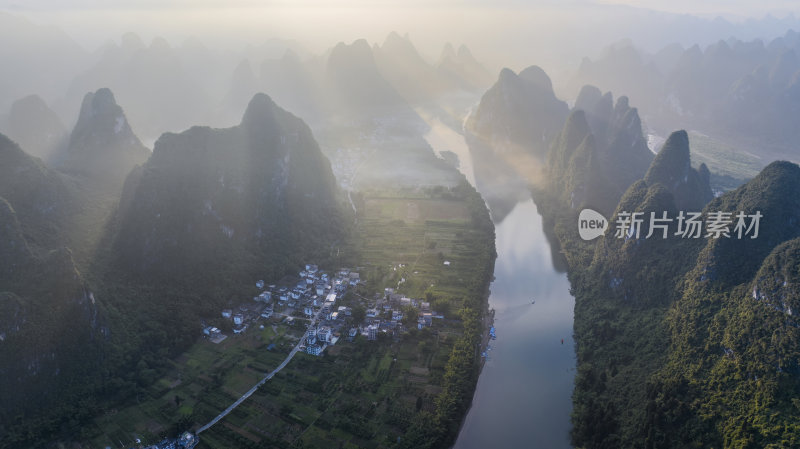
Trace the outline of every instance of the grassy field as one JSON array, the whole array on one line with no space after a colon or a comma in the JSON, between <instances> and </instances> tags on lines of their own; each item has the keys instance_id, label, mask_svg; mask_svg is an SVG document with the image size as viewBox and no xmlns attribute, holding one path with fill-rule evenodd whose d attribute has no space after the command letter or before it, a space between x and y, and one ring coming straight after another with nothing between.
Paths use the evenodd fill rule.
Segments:
<instances>
[{"instance_id":1,"label":"grassy field","mask_svg":"<svg viewBox=\"0 0 800 449\"><path fill-rule=\"evenodd\" d=\"M421 198L396 198L376 196L366 201L365 216L361 221L363 237L360 253L368 272L368 278L375 289L386 287L399 287L398 291L413 297L424 297L426 291L432 284L440 289L458 285L463 279L463 268L472 264L468 238L464 234L469 232L469 215L464 205L454 201L436 200ZM445 261L451 262L449 266L444 265Z\"/></svg>"},{"instance_id":2,"label":"grassy field","mask_svg":"<svg viewBox=\"0 0 800 449\"><path fill-rule=\"evenodd\" d=\"M298 353L292 362L232 413L202 435L200 448L260 447L313 447L382 448L395 446L421 411L433 412L435 399L441 392L449 357L463 329L457 313L466 299L483 293L470 291L465 280L478 278L487 270L488 258L478 252L492 246L492 236L475 224L473 204L445 189L409 189L366 193L359 208L358 233L346 250L358 254L359 270L368 283L343 299L343 304L368 306L367 301L388 286L413 298L425 298L447 316L430 328L395 337L380 333L377 341L368 341L359 335L352 343L343 339L319 357ZM283 360L303 331L302 319L291 328L285 325L265 323L264 330L255 325L242 335L232 335L218 345L201 338L190 350L171 362L172 370L127 407L108 411L85 430L87 447L128 447L135 437L147 443L203 426ZM277 346L271 352L266 349L271 342Z\"/></svg>"}]
</instances>

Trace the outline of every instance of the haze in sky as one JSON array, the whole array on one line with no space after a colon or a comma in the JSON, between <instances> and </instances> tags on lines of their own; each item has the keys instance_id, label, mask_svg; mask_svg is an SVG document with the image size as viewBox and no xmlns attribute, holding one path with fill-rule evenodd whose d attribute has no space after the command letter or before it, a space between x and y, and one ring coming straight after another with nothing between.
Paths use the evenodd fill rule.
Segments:
<instances>
[{"instance_id":1,"label":"haze in sky","mask_svg":"<svg viewBox=\"0 0 800 449\"><path fill-rule=\"evenodd\" d=\"M674 1L650 0L502 0L489 3L475 0L402 1L394 0L354 0L335 2L317 0L273 1L238 0L222 2L208 0L120 1L79 0L67 2L55 0L0 0L0 10L22 15L37 23L57 25L89 50L128 31L135 31L147 41L160 36L177 45L189 37L198 37L206 44L220 47L262 43L269 38L293 39L315 52L323 51L338 42L365 38L371 42L381 42L390 30L408 34L428 59L436 59L445 42L464 42L491 65L524 67L535 58L542 65L552 65L556 62L575 64L584 56L593 56L609 43L630 37L641 47L652 50L675 41L688 45L710 43L727 34L741 39L774 38L763 34L775 29L754 22L742 24L743 19L761 19L768 14L781 18L791 14L800 16L800 3L784 0L753 1L749 0ZM724 17L730 20L704 24L688 14L709 18ZM795 23L794 15L785 20Z\"/></svg>"},{"instance_id":2,"label":"haze in sky","mask_svg":"<svg viewBox=\"0 0 800 449\"><path fill-rule=\"evenodd\" d=\"M473 0L403 1L393 0L328 2L319 0L277 1L234 0L229 2L176 0L115 1L0 0L0 40L15 43L0 49L0 58L12 62L0 78L0 119L13 101L36 92L68 122L74 119L80 97L88 90L100 88L85 71L94 66L97 80L109 85L113 61L96 66L108 49L128 43L180 51L185 70L196 72L198 82L217 99L226 95L234 68L246 59L255 75L260 75L263 61L281 58L289 47L304 60L313 56L325 58L338 42L350 43L363 38L370 45L382 45L391 31L407 36L428 64L436 64L448 42L458 48L463 43L494 78L504 66L517 72L533 64L542 67L552 78L558 92L573 75L585 57L599 59L611 44L626 40L642 51L653 53L675 42L686 48L696 44L702 47L731 37L745 41L760 39L767 42L793 28L800 29L800 7L783 0L769 0L765 2L714 0L697 5L687 0L672 2L648 0L500 0L490 4ZM176 82L173 90L190 89L185 83ZM209 67L209 57L217 61ZM122 92L121 99L131 102ZM177 73L162 67L165 73ZM212 53L199 56L208 49Z\"/></svg>"},{"instance_id":3,"label":"haze in sky","mask_svg":"<svg viewBox=\"0 0 800 449\"><path fill-rule=\"evenodd\" d=\"M733 19L762 18L766 13L781 17L787 14L799 14L800 6L796 1L786 0L769 0L763 1L741 0L705 0L701 2L689 0L676 0L672 1L654 0L603 0L597 3L624 5L674 13L717 16L722 16Z\"/></svg>"},{"instance_id":4,"label":"haze in sky","mask_svg":"<svg viewBox=\"0 0 800 449\"><path fill-rule=\"evenodd\" d=\"M800 137L800 6L786 0L228 0L0 0L0 399L0 447L104 447L199 428L244 392L287 352L308 342L303 326L255 329L214 349L198 338L202 327L244 332L221 318L225 308L249 312L257 278L296 289L296 272L307 262L327 268L364 267L359 295L345 295L355 312L326 335L368 328L366 299L388 285L405 295L423 297L445 318L441 334L414 329L416 313L403 309L406 319L369 352L345 349L321 364L291 365L233 415L243 430L220 422L211 446L237 447L244 437L265 446L300 443L447 447L469 405L478 364L470 349L490 321L486 299L496 255L498 272L488 306L496 309L509 369L497 348L498 389L480 394L511 404L476 420L515 426L520 436L479 431L504 447L526 447L536 439L526 421L567 444L567 428L576 447L627 447L679 438L673 447L765 444L797 446L796 372L800 341L787 315L800 308L793 281L800 244L800 166L772 160L797 160ZM743 246L670 238L666 245L598 239L597 252L571 235L583 206L604 213L662 207L669 211L763 212L789 224ZM300 302L275 309L274 323L316 302L298 293ZM501 317L504 304L529 310L517 328ZM523 387L537 395L518 395L516 405L505 400ZM522 251L503 252L503 238ZM515 276L502 276L503 266L514 266ZM708 406L724 412L709 418Z\"/></svg>"}]
</instances>

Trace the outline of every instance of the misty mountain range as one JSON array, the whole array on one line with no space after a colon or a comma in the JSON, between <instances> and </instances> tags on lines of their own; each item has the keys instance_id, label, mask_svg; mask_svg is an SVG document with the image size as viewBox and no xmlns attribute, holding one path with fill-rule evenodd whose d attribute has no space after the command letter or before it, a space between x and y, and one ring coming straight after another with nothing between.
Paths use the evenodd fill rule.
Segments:
<instances>
[{"instance_id":1,"label":"misty mountain range","mask_svg":"<svg viewBox=\"0 0 800 449\"><path fill-rule=\"evenodd\" d=\"M336 46L323 56L303 55L289 48L280 59L264 59L255 71L249 60L233 61L231 74L214 76L227 71L212 52L193 41L176 48L159 38L147 45L131 32L91 56L58 42L66 38L30 26L29 32L46 42L44 53L73 54L75 66L64 65L64 73L77 72L59 94L27 94L11 100L0 129L12 139L0 134L0 218L2 305L0 309L0 373L3 377L0 433L24 446L32 435L55 435L69 416L79 421L96 413L97 397L124 397L152 380L145 377L163 368L167 356L181 354L194 339L196 322L229 300L216 292L240 289L256 276L280 277L288 268L309 260L326 261L332 244L348 235L352 212L309 126L258 90L272 91L326 132L328 145L368 143L382 154L370 158L361 178L384 181L412 176L406 183L458 184L462 175L436 157L420 134L427 126L413 107L454 91L479 92L491 79L466 48L445 47L438 64L426 64L406 38L391 34L384 45L372 47L362 40ZM11 414L30 418L10 428ZM9 79L9 93L28 88ZM235 111L242 118L225 129ZM159 134L151 152L141 141L153 141ZM222 79L213 91L206 85ZM215 122L217 127L195 126Z\"/></svg>"},{"instance_id":2,"label":"misty mountain range","mask_svg":"<svg viewBox=\"0 0 800 449\"><path fill-rule=\"evenodd\" d=\"M245 55L263 58L252 60L231 52L212 51L193 39L177 47L158 37L147 45L134 33L125 33L119 43L109 42L92 54L87 53L57 30L38 26L11 15L0 14L0 33L9 33L2 39L20 41L19 49L31 42L30 55L6 50L3 58L9 63L0 78L0 129L15 137L24 133L19 115L43 108L42 101L55 111L55 115L42 111L41 121L54 122L56 117L67 126L74 122L84 94L102 87L109 87L125 108L132 127L145 142L153 142L164 131L178 132L196 124L230 126L255 92L267 92L288 109L315 123L333 116L416 115L409 107L450 92L465 91L477 93L492 81L489 73L462 44L457 50L447 43L436 63L428 63L416 50L409 39L392 32L383 44L371 46L361 39L349 44L339 43L323 55L309 55L290 43L277 43L272 51L249 48ZM28 152L47 158L53 143L28 145ZM20 101L33 93L43 100L21 112ZM283 55L277 59L266 57L274 54L283 46ZM59 132L52 130L53 140Z\"/></svg>"},{"instance_id":3,"label":"misty mountain range","mask_svg":"<svg viewBox=\"0 0 800 449\"><path fill-rule=\"evenodd\" d=\"M148 44L131 32L89 54L57 29L37 26L15 16L0 14L0 38L26 43L0 52L9 69L0 71L0 375L0 433L19 445L53 436L106 409L103 401L130 397L195 340L197 324L229 301L221 292L239 292L258 275L276 278L310 259L324 261L352 229L354 202L345 190L365 185L418 187L456 185L464 177L431 150L425 139L432 115L466 138L474 164L476 183L497 223L534 189L546 195L544 210L574 269L576 260L588 267L577 291L609 292L610 298L658 306L649 325L659 327L668 300L676 300L673 321L691 320L693 312L727 313L695 302L694 291L678 291L675 282L721 281L728 294L758 290L795 294L769 275L778 271L794 277L798 214L798 166L785 162L773 163L745 185L714 200L711 178L717 167L693 163L686 127L735 141L766 160L777 156L796 159L797 119L800 108L800 34L793 31L769 42L728 40L706 47L673 44L652 55L623 42L595 61L585 59L566 88L535 64L517 72L505 67L496 76L465 46L445 45L435 63L426 59L408 37L391 32L381 45L362 39L339 43L320 54L306 52L293 42L276 41L238 53L214 51L193 40L176 47L160 37ZM663 247L616 242L605 236L596 247L567 239L565 217L586 206L612 217L623 208L708 210L709 204L732 212L762 206L790 225L755 247L754 258L723 245L682 243L690 256L663 258ZM638 384L629 395L657 421L658 438L666 439L673 421L683 426L680 443L693 442L692 393L680 382L700 382L689 372L671 379L682 361L695 362L690 351L672 354L672 373L617 362L597 376L585 365L579 375L579 395L624 383L614 369L643 369L662 389L677 388L685 404L664 404ZM620 402L595 403L592 395L577 411L576 440L591 446L594 437L614 448L617 427L634 439L642 426L615 418ZM796 345L780 340L793 354L778 360L791 374L797 371ZM660 329L657 338L680 340L684 328ZM651 152L646 130L669 137ZM603 324L602 338L613 339L624 326ZM659 262L666 269L657 276L646 268ZM746 285L731 286L742 272ZM790 211L777 213L785 202Z\"/></svg>"},{"instance_id":4,"label":"misty mountain range","mask_svg":"<svg viewBox=\"0 0 800 449\"><path fill-rule=\"evenodd\" d=\"M509 69L503 69L494 85L486 91L466 124L466 135L472 157L475 161L475 179L489 205L494 221L501 221L513 206L520 192L525 192L529 184L537 185L547 178L558 186L564 201L573 208L581 205L610 213L627 187L643 176L654 157L647 145L637 108L631 107L626 96L619 97L615 104L612 92L603 93L596 87L587 85L582 88L573 107L556 97L550 77L539 66L531 66L516 74Z\"/></svg>"},{"instance_id":5,"label":"misty mountain range","mask_svg":"<svg viewBox=\"0 0 800 449\"><path fill-rule=\"evenodd\" d=\"M746 42L735 39L723 40L703 48L697 45L686 48L676 44L668 46L655 53L641 52L630 42L622 42L608 48L604 55L596 60L584 59L571 85L573 90L584 84L593 84L604 89L626 93L644 112L644 119L650 129L663 135L671 129L689 128L738 145L741 150L752 152L767 159L784 158L796 160L794 144L798 138L795 118L800 111L800 34L790 30L784 35L768 42L757 40Z\"/></svg>"},{"instance_id":6,"label":"misty mountain range","mask_svg":"<svg viewBox=\"0 0 800 449\"><path fill-rule=\"evenodd\" d=\"M163 134L152 153L140 143L109 88L85 94L78 121L66 144L53 154L50 167L0 133L0 319L0 390L4 399L0 415L0 432L13 441L26 441L28 429L40 436L57 432L68 415L80 419L95 413L95 400L101 395L124 395L145 379L124 375L161 366L165 353L180 354L194 339L191 326L207 308L227 299L214 294L221 288L238 288L264 272L275 278L283 274L288 265L297 266L309 258L324 261L331 243L344 237L352 220L327 158L322 154L307 124L282 109L263 93L253 96L238 126L222 129L195 126L180 134ZM31 418L10 429L11 415ZM173 311L161 317L155 310ZM130 363L145 364L134 370ZM178 313L181 323L171 323Z\"/></svg>"}]
</instances>

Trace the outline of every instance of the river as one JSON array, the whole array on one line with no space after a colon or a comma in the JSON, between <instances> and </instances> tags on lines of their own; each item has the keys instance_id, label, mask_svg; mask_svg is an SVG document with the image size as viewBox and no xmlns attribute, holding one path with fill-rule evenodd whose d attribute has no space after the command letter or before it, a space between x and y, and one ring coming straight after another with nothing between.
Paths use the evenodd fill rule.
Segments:
<instances>
[{"instance_id":1,"label":"river","mask_svg":"<svg viewBox=\"0 0 800 449\"><path fill-rule=\"evenodd\" d=\"M517 204L496 226L497 257L489 304L495 311L496 340L491 341L487 360L480 375L472 404L457 438L455 449L481 449L489 447L510 448L569 448L570 417L575 369L575 356L573 338L574 299L570 294L566 274L556 269L551 256L551 246L545 235L541 218L532 199L528 198ZM426 138L437 151L449 150L459 155L462 167L472 168L468 149L463 139L453 139L453 130L435 122ZM447 142L449 148L435 148L443 142Z\"/></svg>"}]
</instances>

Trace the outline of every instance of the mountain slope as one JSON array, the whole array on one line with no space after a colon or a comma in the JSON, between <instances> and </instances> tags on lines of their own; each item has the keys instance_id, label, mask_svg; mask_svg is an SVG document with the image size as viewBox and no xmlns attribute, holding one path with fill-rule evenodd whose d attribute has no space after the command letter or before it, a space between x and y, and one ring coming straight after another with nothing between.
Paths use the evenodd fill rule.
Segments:
<instances>
[{"instance_id":1,"label":"mountain slope","mask_svg":"<svg viewBox=\"0 0 800 449\"><path fill-rule=\"evenodd\" d=\"M598 241L581 241L574 225L576 218L537 195L545 221L552 223L570 266L569 277L576 298L575 333L578 364L574 396L572 442L577 447L794 447L800 440L796 399L800 386L800 347L794 315L800 301L796 290L800 209L795 193L800 189L800 167L788 162L773 162L750 182L705 204L710 195L705 174L691 168L686 133L675 132L653 162L645 178L629 186L609 220L610 228ZM676 219L682 205L702 212L704 226L698 238L682 236ZM573 112L571 132L564 132L560 142L578 155L589 142L584 122ZM729 237L714 238L708 231L712 213L730 213ZM623 213L641 212L642 224L638 233L631 231L620 234L615 227ZM758 235L753 227L740 238L735 228L739 211L749 220L760 213ZM672 218L665 230L650 227L650 214Z\"/></svg>"},{"instance_id":2,"label":"mountain slope","mask_svg":"<svg viewBox=\"0 0 800 449\"><path fill-rule=\"evenodd\" d=\"M430 102L445 91L455 87L447 85L437 70L422 58L408 37L402 37L393 31L387 37L381 46L374 49L376 63L381 73L409 103L414 104Z\"/></svg>"},{"instance_id":3,"label":"mountain slope","mask_svg":"<svg viewBox=\"0 0 800 449\"><path fill-rule=\"evenodd\" d=\"M71 134L69 144L65 151L57 156L55 164L60 170L102 182L120 186L131 169L147 160L150 154L133 132L121 107L117 104L113 94L109 89L104 88L92 93L87 93L84 97L78 120Z\"/></svg>"},{"instance_id":4,"label":"mountain slope","mask_svg":"<svg viewBox=\"0 0 800 449\"><path fill-rule=\"evenodd\" d=\"M648 185L661 184L667 188L674 195L677 207L688 212L700 210L713 197L710 186L710 174L707 168L703 163L698 169L691 168L688 134L683 130L672 133L654 159L643 179Z\"/></svg>"},{"instance_id":5,"label":"mountain slope","mask_svg":"<svg viewBox=\"0 0 800 449\"><path fill-rule=\"evenodd\" d=\"M629 106L627 97L620 97L615 106L611 92L602 95L600 90L592 86L584 86L558 137L554 139L548 155L545 189L551 192L542 194L557 199L559 204L566 205L572 210L588 207L608 215L612 212L628 187L643 176L653 160L652 154L647 147L637 110Z\"/></svg>"},{"instance_id":6,"label":"mountain slope","mask_svg":"<svg viewBox=\"0 0 800 449\"><path fill-rule=\"evenodd\" d=\"M190 71L183 59L189 59L190 49L174 47L162 38L156 38L146 46L138 35L127 33L122 38L120 44L113 43L105 48L96 63L74 78L68 91L66 105L75 104L85 93L105 86L113 90L126 109L133 127L147 140L157 138L162 132L181 130L193 124L207 120L212 109L207 105L216 103L210 101L209 95L201 85L199 73ZM210 76L216 76L218 61L207 61L202 73Z\"/></svg>"},{"instance_id":7,"label":"mountain slope","mask_svg":"<svg viewBox=\"0 0 800 449\"><path fill-rule=\"evenodd\" d=\"M65 146L68 140L68 134L60 119L54 111L37 95L29 95L14 102L11 107L8 118L7 132L9 137L17 142L31 155L47 160Z\"/></svg>"},{"instance_id":8,"label":"mountain slope","mask_svg":"<svg viewBox=\"0 0 800 449\"><path fill-rule=\"evenodd\" d=\"M540 157L546 153L550 142L561 127L568 112L567 105L555 97L549 77L538 66L530 66L518 74L508 69L501 70L497 81L482 97L478 107L467 123L467 129L476 136L493 146L496 152L521 151Z\"/></svg>"},{"instance_id":9,"label":"mountain slope","mask_svg":"<svg viewBox=\"0 0 800 449\"><path fill-rule=\"evenodd\" d=\"M667 364L652 378L647 415L652 440L665 447L682 447L686 445L745 447L793 447L800 444L799 413L796 398L800 391L800 342L794 312L799 300L796 283L800 262L798 248L800 209L796 196L797 186L800 181L800 167L786 162L776 162L769 165L753 180L707 205L705 213L713 211L763 213L757 238L708 239L693 268L675 290L682 295L672 306L665 320L669 327L671 344Z\"/></svg>"},{"instance_id":10,"label":"mountain slope","mask_svg":"<svg viewBox=\"0 0 800 449\"><path fill-rule=\"evenodd\" d=\"M664 135L671 129L690 128L744 151L752 152L767 159L796 159L794 148L798 135L793 119L800 110L800 98L796 94L795 82L800 71L800 35L791 29L782 36L766 43L760 40L746 42L732 38L703 47L695 45L685 49L673 44L651 55L635 48L628 41L611 46L597 61L583 60L572 86L591 84L627 95L646 112L646 121L653 132Z\"/></svg>"},{"instance_id":11,"label":"mountain slope","mask_svg":"<svg viewBox=\"0 0 800 449\"><path fill-rule=\"evenodd\" d=\"M614 198L608 191L613 190L600 164L597 140L591 132L584 111L574 110L568 118L561 133L555 141L548 157L548 170L547 175L552 185L552 192L558 192L557 197L562 204L568 205L570 209L589 207L595 210L607 212L613 207L609 198Z\"/></svg>"},{"instance_id":12,"label":"mountain slope","mask_svg":"<svg viewBox=\"0 0 800 449\"><path fill-rule=\"evenodd\" d=\"M327 116L331 109L331 93L325 89L325 67L322 61L315 59L304 61L292 50L287 50L280 59L267 59L262 62L260 69L259 84L264 92L285 108L308 121L313 122Z\"/></svg>"},{"instance_id":13,"label":"mountain slope","mask_svg":"<svg viewBox=\"0 0 800 449\"><path fill-rule=\"evenodd\" d=\"M542 168L542 162L552 139L556 136L568 112L568 105L555 97L549 77L538 66L532 66L517 74L506 68L501 71L495 84L484 93L478 106L465 123L466 138L473 161L476 184L489 205L493 220L499 223L518 201L528 196L527 183L537 179Z\"/></svg>"},{"instance_id":14,"label":"mountain slope","mask_svg":"<svg viewBox=\"0 0 800 449\"><path fill-rule=\"evenodd\" d=\"M382 76L376 64L373 52L366 40L360 39L350 44L339 43L332 49L327 61L326 70L330 86L337 95L337 105L355 116L393 113L392 111L412 112L405 101L389 82Z\"/></svg>"},{"instance_id":15,"label":"mountain slope","mask_svg":"<svg viewBox=\"0 0 800 449\"><path fill-rule=\"evenodd\" d=\"M583 87L573 109L585 111L589 126L598 144L598 161L604 174L612 187L621 193L642 176L653 161L653 154L649 149L643 133L641 122L637 108L630 107L628 97L624 96L619 97L615 104L611 92L602 93L596 87L588 85Z\"/></svg>"},{"instance_id":16,"label":"mountain slope","mask_svg":"<svg viewBox=\"0 0 800 449\"><path fill-rule=\"evenodd\" d=\"M225 271L249 262L254 263L246 269L264 271L265 265L277 275L289 264L298 264L311 254L321 254L341 235L343 223L342 212L329 162L321 153L309 129L302 121L276 106L265 94L256 94L250 103L240 125L226 129L195 127L180 134L165 134L157 141L153 155L139 173L132 174L122 196L129 201L121 211L116 245L122 266L134 273L185 280L194 276L215 277L217 270Z\"/></svg>"},{"instance_id":17,"label":"mountain slope","mask_svg":"<svg viewBox=\"0 0 800 449\"><path fill-rule=\"evenodd\" d=\"M0 135L0 380L0 394L3 398L0 410L0 444L29 448L30 435L47 435L59 430L68 418L83 416L89 411L83 399L92 392L91 382L102 333L98 308L67 247L69 243L69 222L77 204L72 182L27 154L5 136Z\"/></svg>"},{"instance_id":18,"label":"mountain slope","mask_svg":"<svg viewBox=\"0 0 800 449\"><path fill-rule=\"evenodd\" d=\"M179 134L164 134L147 162L129 173L113 220L80 235L72 229L87 217L109 213L91 192L99 185L87 178L88 171L74 176L49 169L0 135L0 175L0 396L0 446L35 447L43 441L75 441L87 419L97 416L100 408L140 395L169 365L168 361L197 340L200 320L213 315L232 298L248 293L253 277L279 278L310 260L326 263L352 223L329 165L304 122L275 105L264 93L252 98L240 125L226 129L196 127ZM84 117L112 126L112 132L92 121L81 123L73 139L97 150L113 136L132 137L109 93L88 96ZM84 257L75 264L69 244L78 244ZM91 154L80 151L75 158Z\"/></svg>"},{"instance_id":19,"label":"mountain slope","mask_svg":"<svg viewBox=\"0 0 800 449\"><path fill-rule=\"evenodd\" d=\"M65 179L57 172L46 167L41 161L27 154L15 142L0 134L0 196L6 199L15 211L15 216L19 219L26 239L46 249L54 249L64 242L63 226L73 205L73 199Z\"/></svg>"},{"instance_id":20,"label":"mountain slope","mask_svg":"<svg viewBox=\"0 0 800 449\"><path fill-rule=\"evenodd\" d=\"M758 237L754 239L750 238L720 239L711 240L702 254L702 262L698 264L698 278L706 279L725 288L738 284L744 279L750 279L756 272L762 261L778 244L800 236L800 201L796 194L800 189L800 169L796 164L780 161L768 165L753 179L739 188L709 203L707 210L731 212L732 227L738 222L736 215L740 212L750 215L758 213L763 216L759 221ZM751 220L747 219L745 224L749 225ZM732 229L731 234L736 235Z\"/></svg>"},{"instance_id":21,"label":"mountain slope","mask_svg":"<svg viewBox=\"0 0 800 449\"><path fill-rule=\"evenodd\" d=\"M436 66L437 70L445 80L454 85L459 86L464 90L473 91L480 91L490 85L492 81L491 75L487 69L476 60L469 49L464 45L459 46L457 51L453 48L452 44L447 43L444 47Z\"/></svg>"}]
</instances>

